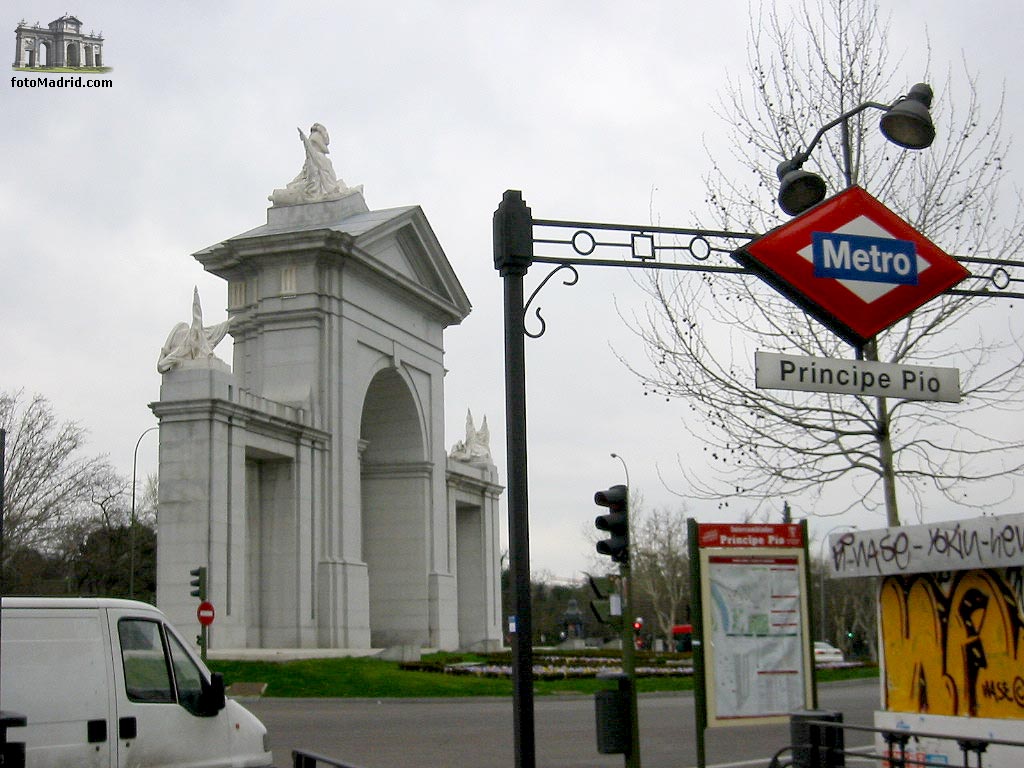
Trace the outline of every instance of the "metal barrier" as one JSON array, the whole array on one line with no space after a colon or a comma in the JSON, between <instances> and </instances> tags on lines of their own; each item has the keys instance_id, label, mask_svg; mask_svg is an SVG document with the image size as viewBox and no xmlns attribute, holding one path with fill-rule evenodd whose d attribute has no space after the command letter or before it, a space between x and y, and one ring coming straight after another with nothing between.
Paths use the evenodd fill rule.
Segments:
<instances>
[{"instance_id":1,"label":"metal barrier","mask_svg":"<svg viewBox=\"0 0 1024 768\"><path fill-rule=\"evenodd\" d=\"M300 750L293 750L292 754L293 762L293 768L317 768L317 766L327 766L330 768L360 768L352 764L343 762L317 754Z\"/></svg>"},{"instance_id":2,"label":"metal barrier","mask_svg":"<svg viewBox=\"0 0 1024 768\"><path fill-rule=\"evenodd\" d=\"M778 751L770 762L768 768L844 768L847 756L855 757L858 761L875 760L878 765L889 768L950 768L950 763L934 761L909 756L907 747L912 739L932 739L956 743L963 758L962 768L984 768L983 757L989 746L998 745L1022 750L1019 765L1024 765L1024 741L955 736L909 730L897 730L843 723L841 712L805 711L792 714L790 722L791 744ZM880 734L886 745L883 754L845 749L845 731ZM788 761L783 755L790 753Z\"/></svg>"}]
</instances>

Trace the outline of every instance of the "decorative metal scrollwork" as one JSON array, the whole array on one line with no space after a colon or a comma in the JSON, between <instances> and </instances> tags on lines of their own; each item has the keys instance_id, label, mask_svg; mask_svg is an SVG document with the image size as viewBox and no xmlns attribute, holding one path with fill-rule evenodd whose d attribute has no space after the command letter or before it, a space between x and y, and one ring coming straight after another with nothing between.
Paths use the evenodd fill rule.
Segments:
<instances>
[{"instance_id":1,"label":"decorative metal scrollwork","mask_svg":"<svg viewBox=\"0 0 1024 768\"><path fill-rule=\"evenodd\" d=\"M737 247L758 237L748 233L677 228L648 225L630 225L552 220L534 220L534 244L548 247L552 255L536 254L534 261L550 263L660 268L703 271L738 272L744 271L727 258ZM721 263L709 264L713 255L719 257ZM573 231L567 236L562 233L567 229ZM679 260L686 255L692 261Z\"/></svg>"},{"instance_id":2,"label":"decorative metal scrollwork","mask_svg":"<svg viewBox=\"0 0 1024 768\"><path fill-rule=\"evenodd\" d=\"M1019 299L1024 298L1024 291L1018 290L1010 290L1014 284L1024 284L1024 277L1015 276L1024 270L1024 262L1018 260L978 258L974 257L958 257L959 262L966 264L977 264L995 267L987 274L973 272L966 280L981 281L984 287L978 288L953 288L947 292L952 295L971 296L982 298L1004 298Z\"/></svg>"},{"instance_id":3,"label":"decorative metal scrollwork","mask_svg":"<svg viewBox=\"0 0 1024 768\"><path fill-rule=\"evenodd\" d=\"M571 276L563 280L563 285L572 286L578 282L579 278L579 274L576 268L570 264L559 264L545 277L531 294L525 303L523 311L523 331L525 335L534 339L539 338L546 332L546 322L543 318L539 306L533 311L540 324L539 331L533 332L526 328L526 314L530 306L534 299L553 276L564 269L572 272Z\"/></svg>"}]
</instances>

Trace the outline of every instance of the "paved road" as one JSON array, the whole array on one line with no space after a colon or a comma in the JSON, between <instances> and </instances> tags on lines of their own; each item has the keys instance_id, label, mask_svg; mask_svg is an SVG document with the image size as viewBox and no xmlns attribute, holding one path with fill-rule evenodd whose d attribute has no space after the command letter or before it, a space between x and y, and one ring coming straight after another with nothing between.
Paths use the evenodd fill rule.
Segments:
<instances>
[{"instance_id":1,"label":"paved road","mask_svg":"<svg viewBox=\"0 0 1024 768\"><path fill-rule=\"evenodd\" d=\"M512 700L489 698L452 699L262 699L243 702L267 725L277 767L291 766L291 749L306 749L365 768L513 768ZM596 752L594 698L588 697L538 697L535 702L537 768L621 768L622 755L601 755ZM689 693L640 697L641 753L643 768L684 768L695 765L693 699ZM716 729L707 731L707 765L763 768L776 750L789 742L788 725ZM820 686L820 708L842 711L846 722L870 724L879 699L877 680ZM868 744L867 737L849 733L847 748Z\"/></svg>"}]
</instances>

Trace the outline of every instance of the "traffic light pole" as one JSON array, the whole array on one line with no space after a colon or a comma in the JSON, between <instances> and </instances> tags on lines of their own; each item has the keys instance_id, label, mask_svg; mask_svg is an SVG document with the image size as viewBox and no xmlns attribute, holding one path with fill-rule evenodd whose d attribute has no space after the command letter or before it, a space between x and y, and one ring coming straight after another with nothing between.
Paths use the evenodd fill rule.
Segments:
<instances>
[{"instance_id":1,"label":"traffic light pole","mask_svg":"<svg viewBox=\"0 0 1024 768\"><path fill-rule=\"evenodd\" d=\"M190 595L199 599L200 603L204 603L208 599L207 587L208 569L204 566L200 566L190 571ZM200 649L201 658L205 664L207 658L208 636L208 626L202 623L200 635L197 638Z\"/></svg>"},{"instance_id":2,"label":"traffic light pole","mask_svg":"<svg viewBox=\"0 0 1024 768\"><path fill-rule=\"evenodd\" d=\"M624 768L641 768L639 736L638 706L635 667L635 646L632 623L628 617L632 616L632 584L630 580L630 565L627 561L620 564L620 587L622 598L622 667L627 679L629 690L629 711L630 749L624 756Z\"/></svg>"}]
</instances>

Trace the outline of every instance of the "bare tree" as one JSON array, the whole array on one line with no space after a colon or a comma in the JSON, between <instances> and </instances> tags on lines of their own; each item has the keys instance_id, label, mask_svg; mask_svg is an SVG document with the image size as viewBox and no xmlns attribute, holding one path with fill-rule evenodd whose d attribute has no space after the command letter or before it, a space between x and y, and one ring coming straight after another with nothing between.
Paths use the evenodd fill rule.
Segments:
<instances>
[{"instance_id":1,"label":"bare tree","mask_svg":"<svg viewBox=\"0 0 1024 768\"><path fill-rule=\"evenodd\" d=\"M8 432L4 471L5 555L24 549L46 552L56 544L63 526L75 518L82 502L89 499L99 479L112 471L105 458L82 456L85 430L73 421L59 423L48 400L38 393L26 402L23 392L0 392L0 426Z\"/></svg>"},{"instance_id":2,"label":"bare tree","mask_svg":"<svg viewBox=\"0 0 1024 768\"><path fill-rule=\"evenodd\" d=\"M857 645L862 643L862 649L871 661L878 661L877 603L878 589L878 577L856 577L830 580L828 588L829 599L826 605L827 614L823 619L830 630L828 640L842 649L847 654L858 650Z\"/></svg>"},{"instance_id":3,"label":"bare tree","mask_svg":"<svg viewBox=\"0 0 1024 768\"><path fill-rule=\"evenodd\" d=\"M653 608L660 635L670 642L672 638L672 628L683 620L690 601L690 576L687 546L687 526L684 512L657 508L648 513L634 509L631 514L630 539L631 578L635 604L644 604Z\"/></svg>"},{"instance_id":4,"label":"bare tree","mask_svg":"<svg viewBox=\"0 0 1024 768\"><path fill-rule=\"evenodd\" d=\"M711 482L683 469L689 495L721 499L733 496L769 501L790 494L820 494L829 482L847 478L858 491L837 514L852 508L885 509L889 525L900 525L898 501L910 503L920 520L925 497L933 487L957 504L976 505L993 502L968 495L968 485L1022 473L1024 442L1011 433L1002 439L976 424L979 414L1016 407L1024 388L1024 353L1019 336L992 311L983 327L977 314L992 303L959 296L941 296L879 335L865 350L869 359L919 365L960 363L963 403L952 405L837 395L774 392L753 389L752 359L756 349L820 357L850 356L843 343L759 280L729 275L705 275L700 281L653 270L645 286L650 298L646 312L626 318L645 346L649 364L628 363L650 393L688 399L696 417L691 420L718 472ZM862 102L892 100L910 85L898 79L887 41L888 25L873 0L818 0L801 5L790 16L781 5L751 11L748 71L725 87L719 113L731 137L732 158L715 159L706 182L715 228L764 232L782 222L774 200L777 165L806 146L806 136ZM1002 103L983 110L974 77L966 73L964 87L954 88L950 71L933 107L939 137L930 149L910 153L885 142L865 111L847 121L849 156L839 131L828 132L806 166L830 180L832 190L858 183L949 253L994 258L1015 253L1024 243L1024 210L1019 192L1011 192L1003 159L1010 143L1002 134ZM946 94L963 93L961 103ZM912 73L914 81L929 73Z\"/></svg>"}]
</instances>

